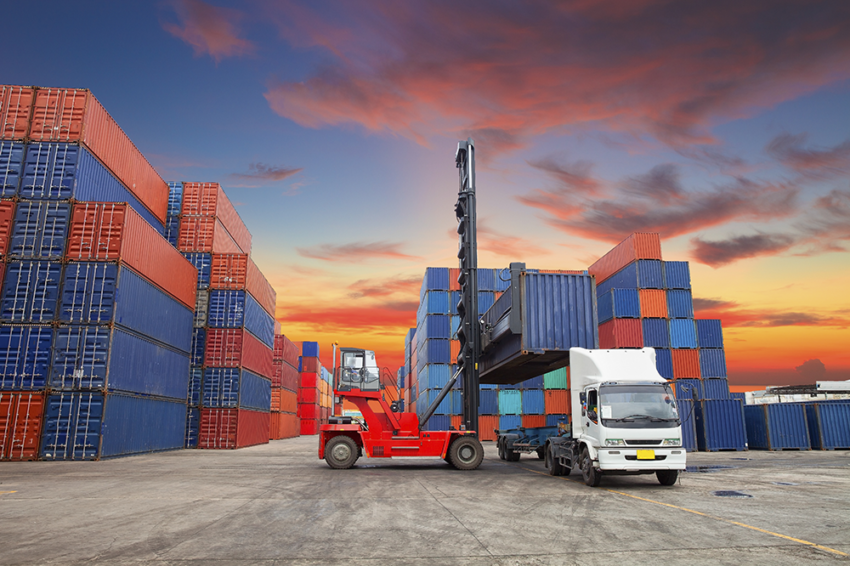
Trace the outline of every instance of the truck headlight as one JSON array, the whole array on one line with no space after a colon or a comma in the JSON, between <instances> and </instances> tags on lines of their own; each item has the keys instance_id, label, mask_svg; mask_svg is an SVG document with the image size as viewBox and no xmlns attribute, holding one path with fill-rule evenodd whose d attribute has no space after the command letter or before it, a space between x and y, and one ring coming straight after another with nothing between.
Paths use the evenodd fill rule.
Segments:
<instances>
[{"instance_id":1,"label":"truck headlight","mask_svg":"<svg viewBox=\"0 0 850 566\"><path fill-rule=\"evenodd\" d=\"M606 439L605 444L607 446L625 446L625 443L623 439Z\"/></svg>"},{"instance_id":2,"label":"truck headlight","mask_svg":"<svg viewBox=\"0 0 850 566\"><path fill-rule=\"evenodd\" d=\"M662 445L665 446L677 446L681 445L681 440L678 438L672 438L668 439L664 439Z\"/></svg>"}]
</instances>

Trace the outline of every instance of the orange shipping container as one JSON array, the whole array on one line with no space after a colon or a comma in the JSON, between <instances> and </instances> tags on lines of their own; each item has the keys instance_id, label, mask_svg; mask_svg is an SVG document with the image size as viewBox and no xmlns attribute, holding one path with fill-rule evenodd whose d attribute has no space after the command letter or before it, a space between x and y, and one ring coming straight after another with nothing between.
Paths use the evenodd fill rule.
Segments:
<instances>
[{"instance_id":1,"label":"orange shipping container","mask_svg":"<svg viewBox=\"0 0 850 566\"><path fill-rule=\"evenodd\" d=\"M276 293L253 261L247 254L212 254L210 285L211 289L247 290L259 303L269 315L275 316L276 302Z\"/></svg>"},{"instance_id":2,"label":"orange shipping container","mask_svg":"<svg viewBox=\"0 0 850 566\"><path fill-rule=\"evenodd\" d=\"M458 282L458 278L460 273L460 268L449 268L449 290L456 291L462 290Z\"/></svg>"},{"instance_id":3,"label":"orange shipping container","mask_svg":"<svg viewBox=\"0 0 850 566\"><path fill-rule=\"evenodd\" d=\"M35 90L31 87L0 85L0 139L7 140L23 140L27 135L30 122Z\"/></svg>"},{"instance_id":4,"label":"orange shipping container","mask_svg":"<svg viewBox=\"0 0 850 566\"><path fill-rule=\"evenodd\" d=\"M478 436L481 441L496 441L496 435L495 430L499 428L499 416L479 416L479 427Z\"/></svg>"},{"instance_id":5,"label":"orange shipping container","mask_svg":"<svg viewBox=\"0 0 850 566\"><path fill-rule=\"evenodd\" d=\"M183 192L181 214L185 216L204 216L217 217L242 251L247 254L251 252L251 235L244 223L219 183L210 183L188 182L183 184Z\"/></svg>"},{"instance_id":6,"label":"orange shipping container","mask_svg":"<svg viewBox=\"0 0 850 566\"><path fill-rule=\"evenodd\" d=\"M66 259L76 261L121 261L194 312L196 303L197 269L134 210L129 205L122 203L98 203L87 202L73 204L67 254Z\"/></svg>"},{"instance_id":7,"label":"orange shipping container","mask_svg":"<svg viewBox=\"0 0 850 566\"><path fill-rule=\"evenodd\" d=\"M672 349L673 374L675 379L684 378L701 378L701 373L699 359L699 351L695 349Z\"/></svg>"},{"instance_id":8,"label":"orange shipping container","mask_svg":"<svg viewBox=\"0 0 850 566\"><path fill-rule=\"evenodd\" d=\"M10 200L2 200L0 203L0 261L4 260L7 252L11 234L15 208L15 202Z\"/></svg>"},{"instance_id":9,"label":"orange shipping container","mask_svg":"<svg viewBox=\"0 0 850 566\"><path fill-rule=\"evenodd\" d=\"M28 139L33 141L50 142L81 142L146 206L163 224L166 220L169 192L168 186L111 116L87 89L36 88Z\"/></svg>"},{"instance_id":10,"label":"orange shipping container","mask_svg":"<svg viewBox=\"0 0 850 566\"><path fill-rule=\"evenodd\" d=\"M640 319L613 319L599 325L598 329L599 335L599 348L604 349L633 348L639 348L643 347L642 323Z\"/></svg>"},{"instance_id":11,"label":"orange shipping container","mask_svg":"<svg viewBox=\"0 0 850 566\"><path fill-rule=\"evenodd\" d=\"M546 415L522 415L522 427L529 428L546 427Z\"/></svg>"},{"instance_id":12,"label":"orange shipping container","mask_svg":"<svg viewBox=\"0 0 850 566\"><path fill-rule=\"evenodd\" d=\"M38 459L39 444L45 398L45 393L18 393L0 392L0 460L34 460Z\"/></svg>"},{"instance_id":13,"label":"orange shipping container","mask_svg":"<svg viewBox=\"0 0 850 566\"><path fill-rule=\"evenodd\" d=\"M297 415L281 412L270 414L270 440L278 440L297 437L300 436L300 420Z\"/></svg>"},{"instance_id":14,"label":"orange shipping container","mask_svg":"<svg viewBox=\"0 0 850 566\"><path fill-rule=\"evenodd\" d=\"M450 426L455 430L460 430L462 425L462 421L463 417L459 415L452 415L450 419ZM480 425L480 420L479 423Z\"/></svg>"},{"instance_id":15,"label":"orange shipping container","mask_svg":"<svg viewBox=\"0 0 850 566\"><path fill-rule=\"evenodd\" d=\"M284 389L278 389L280 400L280 411L294 414L297 413L297 393Z\"/></svg>"},{"instance_id":16,"label":"orange shipping container","mask_svg":"<svg viewBox=\"0 0 850 566\"><path fill-rule=\"evenodd\" d=\"M666 291L662 289L639 289L639 296L641 317L646 318L667 318L667 312Z\"/></svg>"},{"instance_id":17,"label":"orange shipping container","mask_svg":"<svg viewBox=\"0 0 850 566\"><path fill-rule=\"evenodd\" d=\"M638 259L652 259L661 260L661 253L660 236L656 233L633 233L594 263L588 269L588 273L596 276L596 281L598 285L630 263Z\"/></svg>"},{"instance_id":18,"label":"orange shipping container","mask_svg":"<svg viewBox=\"0 0 850 566\"><path fill-rule=\"evenodd\" d=\"M546 390L544 393L545 397L544 401L546 414L571 414L570 396L570 392L566 390Z\"/></svg>"},{"instance_id":19,"label":"orange shipping container","mask_svg":"<svg viewBox=\"0 0 850 566\"><path fill-rule=\"evenodd\" d=\"M214 217L193 216L180 218L178 234L178 248L181 252L230 253L241 253L239 247L230 235L224 228L220 221Z\"/></svg>"}]
</instances>

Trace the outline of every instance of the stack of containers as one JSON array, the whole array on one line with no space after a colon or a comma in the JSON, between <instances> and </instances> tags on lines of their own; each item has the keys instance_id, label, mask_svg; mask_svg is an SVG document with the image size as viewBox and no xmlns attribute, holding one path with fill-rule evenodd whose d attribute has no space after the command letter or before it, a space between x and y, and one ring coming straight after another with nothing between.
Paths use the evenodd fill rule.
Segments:
<instances>
[{"instance_id":1,"label":"stack of containers","mask_svg":"<svg viewBox=\"0 0 850 566\"><path fill-rule=\"evenodd\" d=\"M185 327L194 307L194 269L162 239L169 189L143 156L88 90L0 86L0 197L0 246L5 274L0 301L0 349L6 352L0 371L0 459L89 459L181 447L191 332Z\"/></svg>"},{"instance_id":2,"label":"stack of containers","mask_svg":"<svg viewBox=\"0 0 850 566\"><path fill-rule=\"evenodd\" d=\"M696 419L697 423L712 427L728 427L727 434L714 434L718 431L697 431L697 438L721 439L716 445L708 442L706 450L743 449L746 445L741 411L722 407L720 401L730 401L722 336L722 329L720 320L695 320L688 262L662 261L660 238L658 234L636 233L631 235L587 269L597 280L597 304L599 320L599 339L601 348L655 348L657 368L661 376L673 382L677 398L698 401L695 411L710 413L711 417ZM694 442L685 447L693 451L698 445Z\"/></svg>"},{"instance_id":3,"label":"stack of containers","mask_svg":"<svg viewBox=\"0 0 850 566\"><path fill-rule=\"evenodd\" d=\"M320 425L327 423L333 406L332 385L331 374L323 367L319 358L319 343L304 341L302 345L302 352L299 364L301 378L298 393L298 406L297 413L300 420L300 435L313 435L318 434Z\"/></svg>"},{"instance_id":4,"label":"stack of containers","mask_svg":"<svg viewBox=\"0 0 850 566\"><path fill-rule=\"evenodd\" d=\"M298 370L299 347L284 335L275 335L274 363L274 373L272 381L271 397L270 440L275 440L300 436L300 420L297 414L297 402L300 377Z\"/></svg>"},{"instance_id":5,"label":"stack of containers","mask_svg":"<svg viewBox=\"0 0 850 566\"><path fill-rule=\"evenodd\" d=\"M176 248L179 232L179 225L182 202L183 190L183 182L168 182L169 195L166 222L164 235L171 245Z\"/></svg>"},{"instance_id":6,"label":"stack of containers","mask_svg":"<svg viewBox=\"0 0 850 566\"><path fill-rule=\"evenodd\" d=\"M442 389L449 381L452 375L451 340L451 312L457 308L450 306L452 295L450 289L448 268L426 268L420 292L420 304L417 312L416 347L415 364L417 375L418 394L416 400L416 410L420 417L437 397ZM434 414L425 426L425 430L447 430L451 425L451 416L462 412L457 410L460 405L455 399L461 401L458 383L439 405Z\"/></svg>"},{"instance_id":7,"label":"stack of containers","mask_svg":"<svg viewBox=\"0 0 850 566\"><path fill-rule=\"evenodd\" d=\"M268 443L270 434L271 383L274 373L273 357L275 293L250 256L251 236L235 209L218 183L183 183L177 243L178 248L199 270L195 325L196 362L200 357L200 343L204 342L203 365L192 368L195 385L200 376L200 396L198 447L208 449L230 449ZM191 410L187 419L187 432L194 424Z\"/></svg>"}]
</instances>

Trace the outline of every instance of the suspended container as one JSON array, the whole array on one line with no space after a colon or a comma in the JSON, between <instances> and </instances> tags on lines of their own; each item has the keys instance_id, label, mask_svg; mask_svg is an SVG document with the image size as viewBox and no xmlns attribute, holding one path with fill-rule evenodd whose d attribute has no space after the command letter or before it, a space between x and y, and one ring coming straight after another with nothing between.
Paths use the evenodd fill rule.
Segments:
<instances>
[{"instance_id":1,"label":"suspended container","mask_svg":"<svg viewBox=\"0 0 850 566\"><path fill-rule=\"evenodd\" d=\"M749 447L753 449L778 450L794 449L799 450L807 450L811 448L805 405L796 403L776 403L772 404L746 405L744 410Z\"/></svg>"},{"instance_id":2,"label":"suspended container","mask_svg":"<svg viewBox=\"0 0 850 566\"><path fill-rule=\"evenodd\" d=\"M598 318L600 323L603 323L614 318L641 318L641 307L639 295L637 289L612 289L603 295L597 297Z\"/></svg>"}]
</instances>

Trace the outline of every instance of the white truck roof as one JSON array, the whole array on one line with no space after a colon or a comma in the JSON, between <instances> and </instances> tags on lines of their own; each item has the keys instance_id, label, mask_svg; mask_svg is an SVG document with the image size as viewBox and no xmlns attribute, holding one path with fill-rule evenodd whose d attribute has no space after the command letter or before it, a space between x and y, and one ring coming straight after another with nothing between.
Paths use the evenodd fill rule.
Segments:
<instances>
[{"instance_id":1,"label":"white truck roof","mask_svg":"<svg viewBox=\"0 0 850 566\"><path fill-rule=\"evenodd\" d=\"M628 382L668 382L657 372L655 351L653 348L631 349L598 349L590 350L582 348L570 348L570 383L572 391L582 391L587 385L609 381Z\"/></svg>"}]
</instances>

